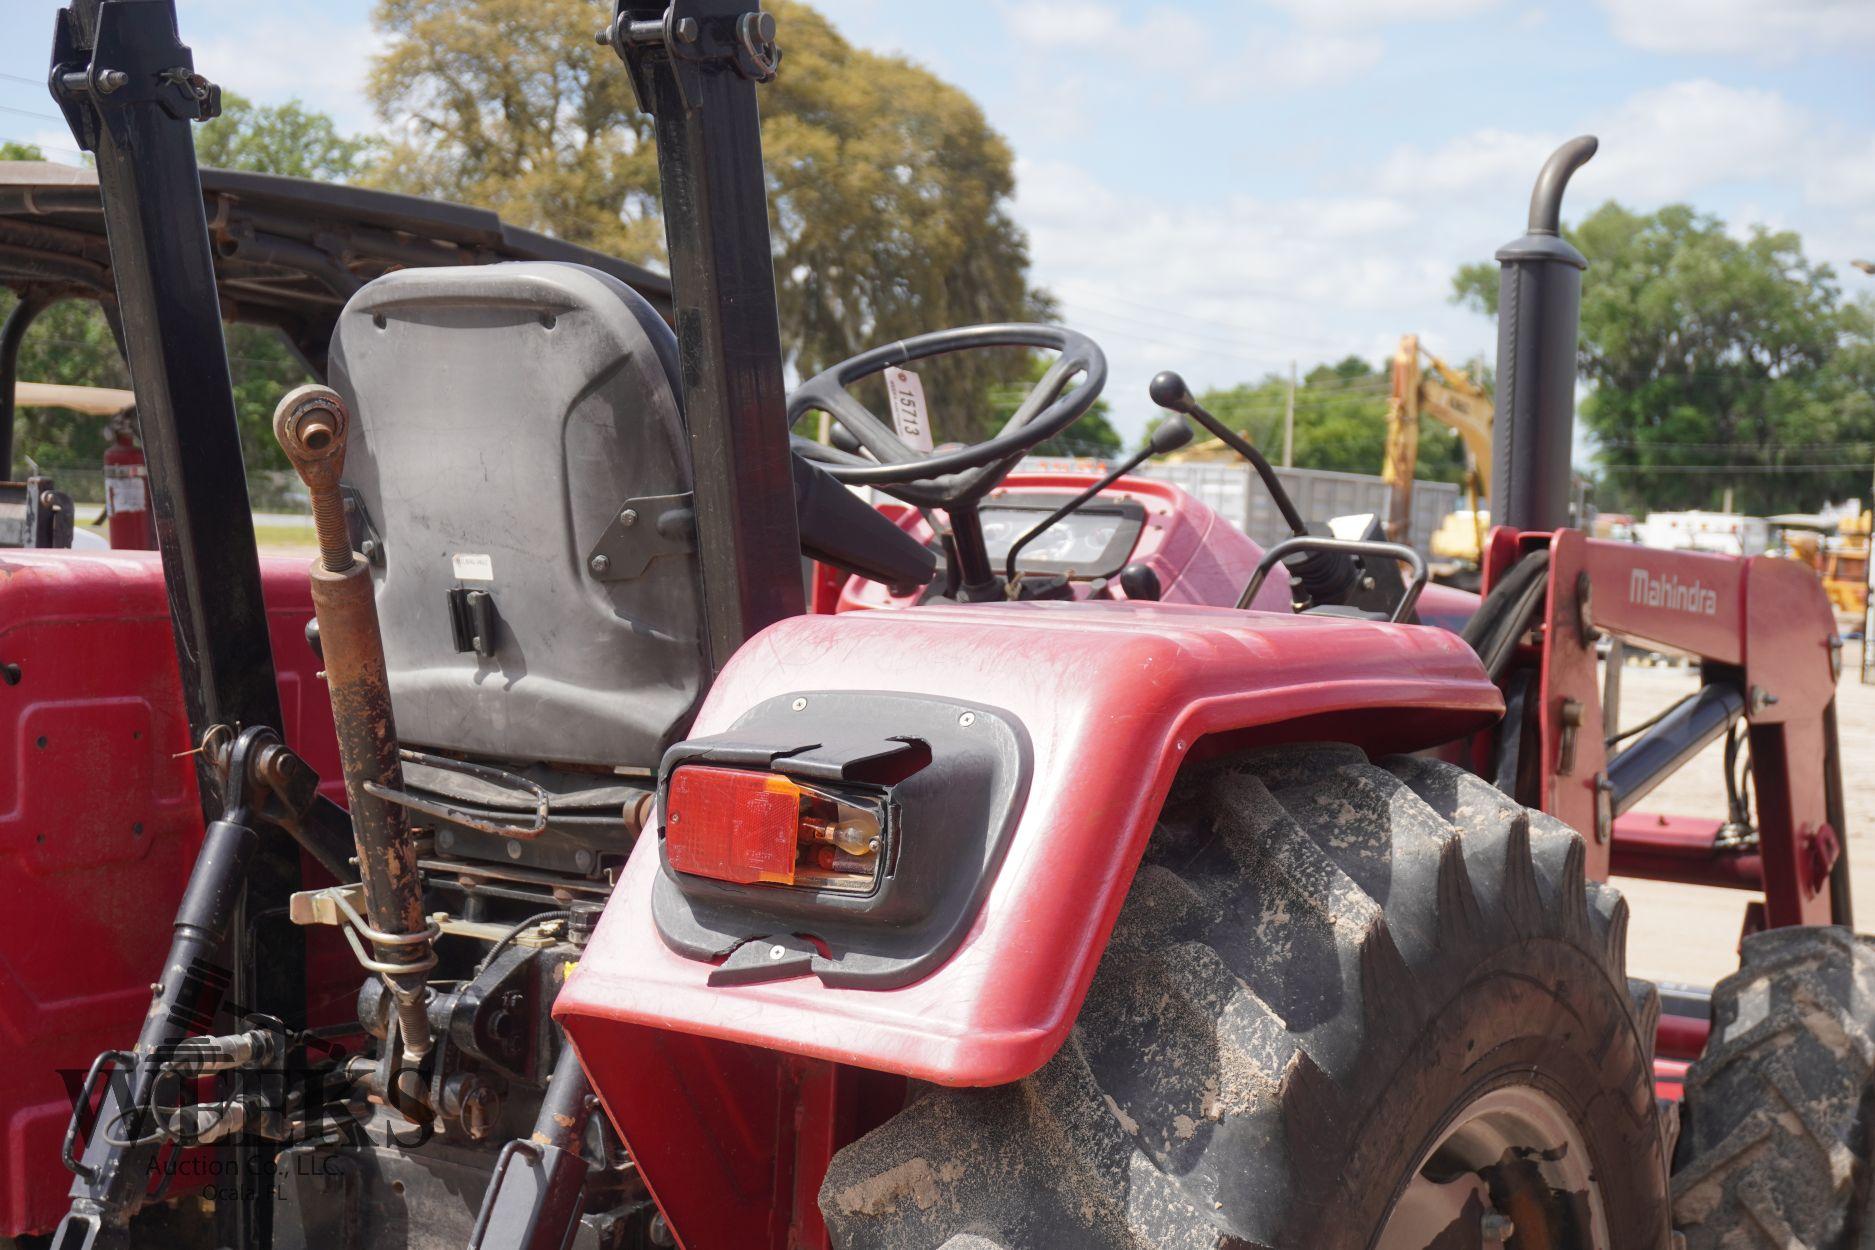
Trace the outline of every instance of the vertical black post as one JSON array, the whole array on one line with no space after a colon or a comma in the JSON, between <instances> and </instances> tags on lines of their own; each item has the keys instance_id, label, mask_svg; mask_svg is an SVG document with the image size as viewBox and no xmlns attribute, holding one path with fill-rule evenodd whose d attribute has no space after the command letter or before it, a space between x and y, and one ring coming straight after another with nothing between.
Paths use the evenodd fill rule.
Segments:
<instances>
[{"instance_id":1,"label":"vertical black post","mask_svg":"<svg viewBox=\"0 0 1875 1250\"><path fill-rule=\"evenodd\" d=\"M49 85L81 147L95 154L126 354L133 382L190 730L197 743L210 725L279 727L281 716L238 429L191 125L219 112L219 91L193 72L191 51L179 41L173 0L75 0L57 16ZM304 951L297 928L247 921L280 912L300 883L298 849L284 834L268 829L248 867L227 945L235 1002L297 1022L304 1010ZM257 1138L232 1144L246 1200L216 1205L222 1243L245 1247L267 1244L272 1156ZM215 780L206 759L197 757L205 811L218 811Z\"/></svg>"},{"instance_id":2,"label":"vertical black post","mask_svg":"<svg viewBox=\"0 0 1875 1250\"><path fill-rule=\"evenodd\" d=\"M37 317L52 301L49 294L34 289L23 292L0 328L0 480L12 480L13 451L15 440L16 399L19 354L27 330Z\"/></svg>"},{"instance_id":3,"label":"vertical black post","mask_svg":"<svg viewBox=\"0 0 1875 1250\"><path fill-rule=\"evenodd\" d=\"M604 36L627 62L640 106L654 116L686 417L691 440L698 541L712 671L718 671L746 638L773 622L805 611L765 181L755 87L775 73L774 21L754 0L676 0L668 6L619 0L615 23Z\"/></svg>"},{"instance_id":4,"label":"vertical black post","mask_svg":"<svg viewBox=\"0 0 1875 1250\"><path fill-rule=\"evenodd\" d=\"M173 0L80 0L60 13L53 73L55 94L81 146L96 155L99 183L181 666L191 729L197 736L211 724L279 726L280 710L263 605L252 521L191 124L216 112L219 94L192 74L192 57L177 37Z\"/></svg>"},{"instance_id":5,"label":"vertical black post","mask_svg":"<svg viewBox=\"0 0 1875 1250\"><path fill-rule=\"evenodd\" d=\"M1495 253L1501 266L1492 507L1494 523L1545 532L1569 525L1574 398L1582 273L1588 264L1580 252L1560 237L1561 198L1572 173L1594 155L1599 142L1590 135L1564 143L1547 161L1533 189L1527 233Z\"/></svg>"}]
</instances>

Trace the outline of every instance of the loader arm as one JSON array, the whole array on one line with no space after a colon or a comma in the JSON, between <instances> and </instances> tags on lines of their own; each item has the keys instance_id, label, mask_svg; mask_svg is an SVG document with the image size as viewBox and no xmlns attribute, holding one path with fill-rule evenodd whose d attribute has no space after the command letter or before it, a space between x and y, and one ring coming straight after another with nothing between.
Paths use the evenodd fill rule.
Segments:
<instances>
[{"instance_id":1,"label":"loader arm","mask_svg":"<svg viewBox=\"0 0 1875 1250\"><path fill-rule=\"evenodd\" d=\"M1843 646L1828 601L1811 569L1787 559L1662 550L1586 537L1577 529L1532 535L1498 527L1491 536L1486 572L1492 586L1535 550L1548 553L1546 600L1539 621L1542 641L1526 686L1538 742L1535 792L1519 796L1583 833L1590 879L1632 875L1764 891L1764 925L1850 923L1834 697ZM1657 784L1742 721L1748 746L1757 822L1753 837L1730 847L1657 819L1622 820ZM1702 689L1668 716L1613 752L1606 743L1596 644L1605 636L1679 650L1701 658ZM1507 728L1521 723L1515 693ZM1513 669L1505 686L1519 686Z\"/></svg>"}]
</instances>

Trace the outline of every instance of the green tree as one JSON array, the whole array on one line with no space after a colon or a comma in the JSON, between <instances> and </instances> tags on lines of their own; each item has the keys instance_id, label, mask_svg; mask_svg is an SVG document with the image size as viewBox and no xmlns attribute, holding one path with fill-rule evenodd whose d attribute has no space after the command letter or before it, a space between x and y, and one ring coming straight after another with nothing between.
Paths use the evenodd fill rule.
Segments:
<instances>
[{"instance_id":1,"label":"green tree","mask_svg":"<svg viewBox=\"0 0 1875 1250\"><path fill-rule=\"evenodd\" d=\"M790 363L804 376L874 344L949 325L1047 316L1051 304L1027 286L1027 242L1007 212L1014 184L1012 154L968 96L906 60L854 48L817 12L794 0L773 3L785 57L780 77L760 93L782 332ZM590 39L599 13L585 0L379 0L374 18L387 46L374 65L369 90L381 116L404 124L404 133L369 175L379 185L486 205L513 222L634 260L660 262L664 253L657 169L648 118L637 111L617 56ZM1024 373L1027 353L976 352L920 365L939 438L977 438L990 427L990 387Z\"/></svg>"},{"instance_id":2,"label":"green tree","mask_svg":"<svg viewBox=\"0 0 1875 1250\"><path fill-rule=\"evenodd\" d=\"M373 19L386 47L373 61L367 92L380 115L402 130L368 177L375 186L485 206L509 221L633 261L652 260L662 253L662 228L657 216L657 171L649 118L636 110L627 76L616 55L591 39L606 11L586 0L378 0Z\"/></svg>"},{"instance_id":3,"label":"green tree","mask_svg":"<svg viewBox=\"0 0 1875 1250\"><path fill-rule=\"evenodd\" d=\"M1105 397L1096 399L1087 412L1067 429L1038 445L1032 454L1047 456L1083 456L1108 458L1121 451L1125 442L1110 422L1111 406ZM1019 380L996 383L989 391L988 426L991 431L998 429L1012 416L1053 363L1053 354L1033 354L1028 370Z\"/></svg>"},{"instance_id":4,"label":"green tree","mask_svg":"<svg viewBox=\"0 0 1875 1250\"><path fill-rule=\"evenodd\" d=\"M67 299L49 306L36 317L21 346L18 372L19 380L123 388L130 386L129 375L99 305L88 299ZM15 414L15 472L29 461L45 468L98 465L106 444L104 418L75 413L62 408L22 407ZM0 291L0 321L10 314L17 300L10 292Z\"/></svg>"},{"instance_id":5,"label":"green tree","mask_svg":"<svg viewBox=\"0 0 1875 1250\"><path fill-rule=\"evenodd\" d=\"M362 174L371 145L365 140L344 135L330 116L308 109L295 100L279 106L258 106L238 94L224 92L222 116L194 129L197 160L206 166L328 181L348 181ZM224 326L230 372L245 459L250 469L285 470L288 466L272 432L271 414L282 393L314 379L280 333L266 326L232 323Z\"/></svg>"},{"instance_id":6,"label":"green tree","mask_svg":"<svg viewBox=\"0 0 1875 1250\"><path fill-rule=\"evenodd\" d=\"M0 160L9 161L40 161L44 159L43 150L36 145L7 140L0 142Z\"/></svg>"},{"instance_id":7,"label":"green tree","mask_svg":"<svg viewBox=\"0 0 1875 1250\"><path fill-rule=\"evenodd\" d=\"M331 116L304 107L297 99L278 106L257 105L235 92L223 91L221 116L193 129L197 159L204 166L260 172L326 181L349 182L361 172L369 146L367 140L342 134Z\"/></svg>"},{"instance_id":8,"label":"green tree","mask_svg":"<svg viewBox=\"0 0 1875 1250\"><path fill-rule=\"evenodd\" d=\"M1297 467L1378 475L1384 463L1389 369L1351 355L1336 362L1317 365L1299 379L1295 402L1294 462ZM1259 382L1209 390L1198 395L1201 404L1275 460L1282 444L1288 378L1271 372ZM1463 447L1453 432L1428 418L1422 418L1417 479L1460 482L1464 465ZM1199 430L1199 441L1209 437Z\"/></svg>"},{"instance_id":9,"label":"green tree","mask_svg":"<svg viewBox=\"0 0 1875 1250\"><path fill-rule=\"evenodd\" d=\"M235 93L224 93L222 117L194 129L198 160L204 165L326 180L343 179L359 172L368 144L343 135L331 118L293 102L282 106L257 106ZM99 305L90 299L69 299L49 307L35 320L21 348L21 379L128 389L131 380ZM225 329L232 382L246 459L253 468L286 469L286 463L271 432L271 413L281 393L311 379L303 364L275 329L254 325L230 324ZM97 464L106 445L106 419L53 408L22 409L16 417L16 456L50 468ZM32 145L0 144L0 160L39 160L43 154ZM11 310L16 298L0 291L0 319Z\"/></svg>"},{"instance_id":10,"label":"green tree","mask_svg":"<svg viewBox=\"0 0 1875 1250\"><path fill-rule=\"evenodd\" d=\"M1830 267L1807 259L1797 234L1754 227L1741 239L1716 217L1679 204L1642 215L1610 201L1565 234L1590 260L1584 280L1579 368L1589 391L1580 413L1596 444L1603 505L1629 510L1716 507L1730 488L1736 507L1759 514L1802 509L1866 490L1868 461L1875 448L1875 341L1868 309L1844 302ZM1494 264L1463 266L1454 277L1454 300L1495 314L1499 272Z\"/></svg>"}]
</instances>

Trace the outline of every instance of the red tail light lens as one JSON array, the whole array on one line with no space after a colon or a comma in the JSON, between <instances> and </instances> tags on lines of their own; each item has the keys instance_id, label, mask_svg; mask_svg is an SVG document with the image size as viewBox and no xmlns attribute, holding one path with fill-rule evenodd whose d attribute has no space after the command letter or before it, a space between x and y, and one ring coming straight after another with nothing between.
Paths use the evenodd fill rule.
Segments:
<instances>
[{"instance_id":1,"label":"red tail light lens","mask_svg":"<svg viewBox=\"0 0 1875 1250\"><path fill-rule=\"evenodd\" d=\"M766 884L866 893L877 885L881 860L883 814L878 805L848 796L837 795L777 774L686 764L671 773L664 815L666 857L672 870L739 884Z\"/></svg>"}]
</instances>

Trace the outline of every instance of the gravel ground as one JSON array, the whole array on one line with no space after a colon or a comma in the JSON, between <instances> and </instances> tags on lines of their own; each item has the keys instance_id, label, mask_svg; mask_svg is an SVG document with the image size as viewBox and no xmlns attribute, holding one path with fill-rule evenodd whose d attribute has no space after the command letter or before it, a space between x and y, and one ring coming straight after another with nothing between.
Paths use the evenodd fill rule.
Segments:
<instances>
[{"instance_id":1,"label":"gravel ground","mask_svg":"<svg viewBox=\"0 0 1875 1250\"><path fill-rule=\"evenodd\" d=\"M1629 966L1633 975L1659 981L1710 985L1733 970L1746 903L1756 895L1738 891L1619 878L1614 881L1630 901ZM1875 687L1859 683L1860 646L1852 641L1844 651L1844 675L1838 689L1838 716L1844 772L1849 855L1859 929L1875 932L1875 769ZM1725 815L1721 744L1716 743L1641 801L1641 810L1723 819ZM1630 666L1623 675L1622 725L1630 725L1697 688L1697 669Z\"/></svg>"}]
</instances>

